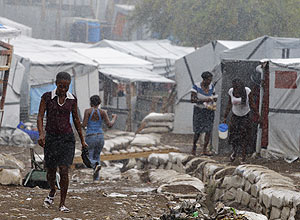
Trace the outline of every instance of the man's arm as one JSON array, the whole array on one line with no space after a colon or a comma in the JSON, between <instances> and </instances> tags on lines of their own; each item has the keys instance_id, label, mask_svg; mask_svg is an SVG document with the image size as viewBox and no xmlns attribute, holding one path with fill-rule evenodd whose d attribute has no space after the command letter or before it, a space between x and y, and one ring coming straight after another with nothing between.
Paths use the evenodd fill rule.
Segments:
<instances>
[{"instance_id":1,"label":"man's arm","mask_svg":"<svg viewBox=\"0 0 300 220\"><path fill-rule=\"evenodd\" d=\"M82 129L78 113L77 102L76 102L72 110L72 115L74 124L77 132L80 138L83 149L85 147L87 147L87 145L85 141L82 133Z\"/></svg>"},{"instance_id":2,"label":"man's arm","mask_svg":"<svg viewBox=\"0 0 300 220\"><path fill-rule=\"evenodd\" d=\"M43 129L43 120L46 109L46 103L44 99L45 98L42 98L40 104L38 113L37 122L37 126L39 134L39 138L38 143L41 147L44 147L45 145L45 133Z\"/></svg>"}]
</instances>

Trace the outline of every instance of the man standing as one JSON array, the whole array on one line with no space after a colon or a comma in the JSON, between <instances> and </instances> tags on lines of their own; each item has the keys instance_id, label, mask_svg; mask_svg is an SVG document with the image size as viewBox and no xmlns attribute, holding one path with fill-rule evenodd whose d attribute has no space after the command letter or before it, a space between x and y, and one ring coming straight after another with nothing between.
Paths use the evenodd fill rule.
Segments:
<instances>
[{"instance_id":1,"label":"man standing","mask_svg":"<svg viewBox=\"0 0 300 220\"><path fill-rule=\"evenodd\" d=\"M214 115L214 111L216 107L215 103L217 99L215 93L214 85L211 83L213 75L207 71L202 73L201 78L202 76L202 81L194 85L191 91L191 102L194 103L193 116L193 126L194 136L192 152L190 152L194 155L196 155L197 142L199 138L201 133L205 133L204 145L202 150L202 154L211 157L212 153L206 149L210 140L211 132L213 127Z\"/></svg>"},{"instance_id":2,"label":"man standing","mask_svg":"<svg viewBox=\"0 0 300 220\"><path fill-rule=\"evenodd\" d=\"M69 167L73 161L75 150L75 139L70 122L70 114L72 114L73 121L81 141L82 148L87 147L87 145L82 134L81 125L77 110L77 99L75 96L68 92L69 86L71 82L71 76L66 72L59 72L56 76L56 84L57 88L52 91L43 94L40 103L37 121L39 136L38 144L44 148L44 154L45 166L47 170L47 180L50 186L50 190L49 194L44 201L44 206L49 207L54 203L54 197L56 193L56 189L55 184L57 167L59 167L61 194L59 207L59 211L63 212L67 212L71 211L65 206L65 201L67 194L69 182L69 175L68 177ZM46 128L45 126L46 135L43 129L43 119L46 111Z\"/></svg>"}]
</instances>

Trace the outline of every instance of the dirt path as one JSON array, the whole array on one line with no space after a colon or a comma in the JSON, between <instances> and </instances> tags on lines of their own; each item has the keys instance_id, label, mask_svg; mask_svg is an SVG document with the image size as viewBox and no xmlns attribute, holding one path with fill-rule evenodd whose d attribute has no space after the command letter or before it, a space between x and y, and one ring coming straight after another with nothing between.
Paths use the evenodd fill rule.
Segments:
<instances>
[{"instance_id":1,"label":"dirt path","mask_svg":"<svg viewBox=\"0 0 300 220\"><path fill-rule=\"evenodd\" d=\"M123 220L130 219L157 219L168 210L167 205L168 202L165 197L158 195L155 191L157 185L147 182L137 182L124 178L113 180L106 180L93 184L91 174L84 169L77 169L70 172L70 188L66 205L71 209L71 213L58 213L59 193L56 197L54 206L49 209L44 208L42 205L43 200L47 194L48 190L37 188L32 188L17 186L0 186L0 220L13 219L24 219L37 220L44 219L57 220L62 219L66 220L77 219ZM253 164L259 164L270 168L284 175L290 176L294 179L296 184L300 186L300 177L295 176L300 170L299 161L289 164L282 160L268 160L259 158L253 159L248 158L247 162ZM192 135L177 135L169 134L163 136L161 141L167 144L179 147L182 152L190 152L192 144ZM25 148L8 146L1 146L1 153L9 153L25 163L26 169L23 173L24 176L30 169L30 155L29 148ZM211 157L221 163L230 164L227 157L218 156ZM108 197L113 193L120 194L121 197ZM36 152L41 152L42 148L36 147Z\"/></svg>"}]
</instances>

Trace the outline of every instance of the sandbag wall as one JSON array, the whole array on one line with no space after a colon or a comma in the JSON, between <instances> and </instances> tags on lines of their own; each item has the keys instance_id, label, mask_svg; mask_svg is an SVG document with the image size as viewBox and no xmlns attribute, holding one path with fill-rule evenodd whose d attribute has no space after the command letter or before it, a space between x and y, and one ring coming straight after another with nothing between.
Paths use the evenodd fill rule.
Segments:
<instances>
[{"instance_id":1,"label":"sandbag wall","mask_svg":"<svg viewBox=\"0 0 300 220\"><path fill-rule=\"evenodd\" d=\"M214 188L215 192L214 197L215 201L230 202L236 202L258 213L262 213L272 220L278 219L285 220L295 220L300 219L300 193L295 186L291 179L265 167L256 165L241 165L236 167L232 166L226 166L206 157L196 157L189 155L178 153L170 153L168 154L152 154L146 159L139 159L137 168L149 168L170 169L182 173L186 173L198 178L209 186Z\"/></svg>"}]
</instances>

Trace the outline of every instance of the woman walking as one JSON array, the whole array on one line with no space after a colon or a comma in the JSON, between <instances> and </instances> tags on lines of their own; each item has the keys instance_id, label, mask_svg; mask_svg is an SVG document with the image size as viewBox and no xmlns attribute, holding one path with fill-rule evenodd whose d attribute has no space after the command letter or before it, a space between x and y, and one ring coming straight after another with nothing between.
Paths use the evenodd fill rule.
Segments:
<instances>
[{"instance_id":1,"label":"woman walking","mask_svg":"<svg viewBox=\"0 0 300 220\"><path fill-rule=\"evenodd\" d=\"M233 149L230 159L233 163L236 157L238 152L241 151L242 153L242 161L244 162L246 158L246 149L247 145L250 141L252 125L251 120L251 110L260 118L259 114L254 104L252 93L250 88L244 86L244 83L239 79L234 79L232 82L232 88L229 89L228 93L229 97L227 107L225 111L224 118L224 123L228 122L227 121L227 117L230 111L232 111L232 115L229 124L229 144L231 144Z\"/></svg>"},{"instance_id":2,"label":"woman walking","mask_svg":"<svg viewBox=\"0 0 300 220\"><path fill-rule=\"evenodd\" d=\"M93 178L95 181L99 180L99 172L101 168L100 161L100 154L104 145L104 133L102 128L102 124L103 120L109 128L113 126L118 116L114 114L112 116L112 120L110 121L106 111L99 109L101 103L101 99L98 95L94 95L90 97L90 106L92 107L85 110L84 117L82 125L84 128L87 127L85 140L88 145L89 154L89 158L92 164L94 169Z\"/></svg>"}]
</instances>

